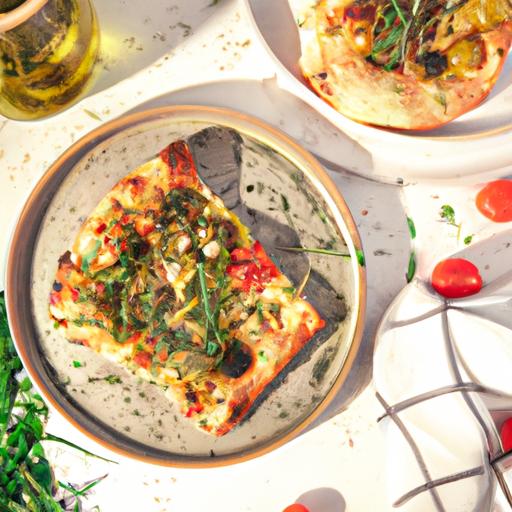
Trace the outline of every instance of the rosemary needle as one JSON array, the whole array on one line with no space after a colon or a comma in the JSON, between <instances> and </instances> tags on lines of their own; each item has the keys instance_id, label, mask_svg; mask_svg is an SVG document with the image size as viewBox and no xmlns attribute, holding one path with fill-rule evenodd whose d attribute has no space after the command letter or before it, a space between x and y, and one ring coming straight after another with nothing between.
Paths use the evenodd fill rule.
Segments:
<instances>
[{"instance_id":1,"label":"rosemary needle","mask_svg":"<svg viewBox=\"0 0 512 512\"><path fill-rule=\"evenodd\" d=\"M350 254L343 253L338 251L331 250L318 248L291 247L279 247L278 245L277 249L289 252L307 253L320 254L340 257L351 258Z\"/></svg>"}]
</instances>

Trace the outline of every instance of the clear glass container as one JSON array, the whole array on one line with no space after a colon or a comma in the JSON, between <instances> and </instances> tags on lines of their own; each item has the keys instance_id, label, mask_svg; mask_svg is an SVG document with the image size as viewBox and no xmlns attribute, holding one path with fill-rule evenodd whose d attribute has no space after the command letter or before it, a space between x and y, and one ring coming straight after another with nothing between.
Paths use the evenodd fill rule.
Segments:
<instances>
[{"instance_id":1,"label":"clear glass container","mask_svg":"<svg viewBox=\"0 0 512 512\"><path fill-rule=\"evenodd\" d=\"M26 120L42 118L56 113L67 107L79 97L89 82L98 53L99 41L99 29L94 8L89 0L0 0L0 114L11 119Z\"/></svg>"}]
</instances>

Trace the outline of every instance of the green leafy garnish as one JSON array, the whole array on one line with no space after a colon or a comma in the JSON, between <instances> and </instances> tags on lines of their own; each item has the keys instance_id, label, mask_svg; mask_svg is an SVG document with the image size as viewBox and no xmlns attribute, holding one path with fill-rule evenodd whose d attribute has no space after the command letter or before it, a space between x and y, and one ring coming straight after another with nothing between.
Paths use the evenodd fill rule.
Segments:
<instances>
[{"instance_id":1,"label":"green leafy garnish","mask_svg":"<svg viewBox=\"0 0 512 512\"><path fill-rule=\"evenodd\" d=\"M83 366L83 365L80 361L74 360L73 363L72 362L74 368L79 368Z\"/></svg>"},{"instance_id":2,"label":"green leafy garnish","mask_svg":"<svg viewBox=\"0 0 512 512\"><path fill-rule=\"evenodd\" d=\"M440 216L449 223L451 224L455 224L455 212L452 206L444 204L441 208L440 212Z\"/></svg>"},{"instance_id":3,"label":"green leafy garnish","mask_svg":"<svg viewBox=\"0 0 512 512\"><path fill-rule=\"evenodd\" d=\"M264 310L264 306L262 302L260 301L259 300L256 304L256 305L258 320L261 323L259 324L263 323L264 319L264 313L263 315Z\"/></svg>"},{"instance_id":4,"label":"green leafy garnish","mask_svg":"<svg viewBox=\"0 0 512 512\"><path fill-rule=\"evenodd\" d=\"M409 217L407 217L407 222L411 238L412 239L414 240L416 238L416 234L417 234L414 221Z\"/></svg>"},{"instance_id":5,"label":"green leafy garnish","mask_svg":"<svg viewBox=\"0 0 512 512\"><path fill-rule=\"evenodd\" d=\"M453 226L457 228L457 239L459 241L462 227L462 224L456 222L455 211L452 206L448 205L443 205L440 210L440 217L445 220L448 224Z\"/></svg>"},{"instance_id":6,"label":"green leafy garnish","mask_svg":"<svg viewBox=\"0 0 512 512\"><path fill-rule=\"evenodd\" d=\"M358 249L356 252L357 259L360 266L365 267L366 261L365 263L365 258L364 254L362 250Z\"/></svg>"},{"instance_id":7,"label":"green leafy garnish","mask_svg":"<svg viewBox=\"0 0 512 512\"><path fill-rule=\"evenodd\" d=\"M470 245L472 243L473 237L475 235L469 235L464 238L464 244L466 245Z\"/></svg>"},{"instance_id":8,"label":"green leafy garnish","mask_svg":"<svg viewBox=\"0 0 512 512\"><path fill-rule=\"evenodd\" d=\"M209 293L206 280L206 274L204 264L204 262L200 261L197 264L197 268L199 279L201 294L201 302L204 312L206 320L205 323L205 329L204 342L207 355L212 356L217 352L219 345L221 348L224 344L223 337L219 329L217 320L211 309ZM213 331L217 342L208 339L209 329Z\"/></svg>"},{"instance_id":9,"label":"green leafy garnish","mask_svg":"<svg viewBox=\"0 0 512 512\"><path fill-rule=\"evenodd\" d=\"M258 361L266 363L267 361L268 363L268 358L266 354L262 349L261 351L259 351L257 355Z\"/></svg>"},{"instance_id":10,"label":"green leafy garnish","mask_svg":"<svg viewBox=\"0 0 512 512\"><path fill-rule=\"evenodd\" d=\"M413 279L415 275L416 271L416 259L414 251L412 251L410 255L408 266L408 271L407 269L406 277L407 283L410 283Z\"/></svg>"}]
</instances>

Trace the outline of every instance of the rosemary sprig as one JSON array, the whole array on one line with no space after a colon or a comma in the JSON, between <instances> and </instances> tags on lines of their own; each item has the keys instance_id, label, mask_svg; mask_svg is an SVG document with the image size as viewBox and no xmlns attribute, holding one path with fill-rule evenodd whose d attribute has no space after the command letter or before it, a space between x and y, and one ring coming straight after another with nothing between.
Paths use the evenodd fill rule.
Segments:
<instances>
[{"instance_id":1,"label":"rosemary sprig","mask_svg":"<svg viewBox=\"0 0 512 512\"><path fill-rule=\"evenodd\" d=\"M46 456L42 442L47 441L56 441L73 447L89 455L94 455L69 442L44 432L44 427L48 414L48 410L41 396L33 391L29 378L20 379L22 364L16 353L7 322L4 294L0 292L0 512L65 512L53 493L57 487L51 465ZM75 496L75 510L80 510L79 497ZM92 487L81 489L81 498Z\"/></svg>"},{"instance_id":2,"label":"rosemary sprig","mask_svg":"<svg viewBox=\"0 0 512 512\"><path fill-rule=\"evenodd\" d=\"M351 258L350 254L343 253L339 251L337 251L326 249L316 248L294 247L279 247L278 245L277 249L289 252L308 253L327 255L340 257Z\"/></svg>"}]
</instances>

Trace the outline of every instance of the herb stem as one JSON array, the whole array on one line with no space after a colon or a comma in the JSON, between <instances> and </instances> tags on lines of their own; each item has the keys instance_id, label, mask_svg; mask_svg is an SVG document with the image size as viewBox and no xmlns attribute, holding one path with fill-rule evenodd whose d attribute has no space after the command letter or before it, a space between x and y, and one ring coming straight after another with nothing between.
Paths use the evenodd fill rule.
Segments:
<instances>
[{"instance_id":1,"label":"herb stem","mask_svg":"<svg viewBox=\"0 0 512 512\"><path fill-rule=\"evenodd\" d=\"M205 328L206 330L204 340L206 350L208 346L208 325L211 325L216 338L218 342L221 347L223 346L222 338L219 332L213 315L211 311L208 290L206 280L206 275L203 262L198 262L197 265L199 278L202 297L203 306L206 318L206 323Z\"/></svg>"},{"instance_id":2,"label":"herb stem","mask_svg":"<svg viewBox=\"0 0 512 512\"><path fill-rule=\"evenodd\" d=\"M277 249L289 252L307 253L320 254L340 257L351 258L350 254L343 253L338 251L331 250L318 248L291 247L276 247Z\"/></svg>"},{"instance_id":3,"label":"herb stem","mask_svg":"<svg viewBox=\"0 0 512 512\"><path fill-rule=\"evenodd\" d=\"M401 9L398 4L397 0L391 0L392 3L395 10L401 21L405 28L407 26L407 22Z\"/></svg>"}]
</instances>

